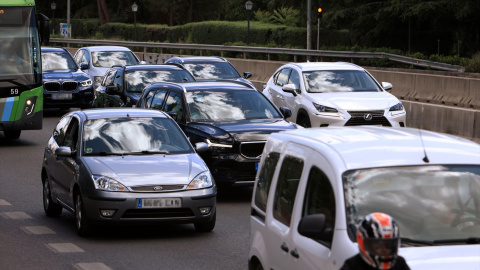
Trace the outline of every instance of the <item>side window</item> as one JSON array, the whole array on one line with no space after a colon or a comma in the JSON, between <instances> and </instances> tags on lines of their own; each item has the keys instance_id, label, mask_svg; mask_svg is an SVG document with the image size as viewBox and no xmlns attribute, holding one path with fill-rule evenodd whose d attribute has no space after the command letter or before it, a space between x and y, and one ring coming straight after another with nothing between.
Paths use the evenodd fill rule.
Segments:
<instances>
[{"instance_id":1,"label":"side window","mask_svg":"<svg viewBox=\"0 0 480 270\"><path fill-rule=\"evenodd\" d=\"M154 92L155 94L152 100L151 107L155 109L161 110L161 107L165 98L167 91L165 90L158 90Z\"/></svg>"},{"instance_id":2,"label":"side window","mask_svg":"<svg viewBox=\"0 0 480 270\"><path fill-rule=\"evenodd\" d=\"M123 91L123 72L119 71L118 70L115 74L114 81L113 83L116 88L120 91Z\"/></svg>"},{"instance_id":3,"label":"side window","mask_svg":"<svg viewBox=\"0 0 480 270\"><path fill-rule=\"evenodd\" d=\"M273 203L273 217L279 221L287 226L290 226L290 223L294 204L298 186L304 164L303 160L288 156L283 160L282 166L280 170Z\"/></svg>"},{"instance_id":4,"label":"side window","mask_svg":"<svg viewBox=\"0 0 480 270\"><path fill-rule=\"evenodd\" d=\"M59 121L53 132L53 136L57 144L57 145L61 146L63 143L65 136L65 129L67 124L71 117L67 116L59 120Z\"/></svg>"},{"instance_id":5,"label":"side window","mask_svg":"<svg viewBox=\"0 0 480 270\"><path fill-rule=\"evenodd\" d=\"M181 97L178 93L174 92L170 92L170 93L166 101L166 103L164 111L168 113L168 112L172 112L177 114L177 116L175 120L178 122L183 122L184 120L183 107L183 103Z\"/></svg>"},{"instance_id":6,"label":"side window","mask_svg":"<svg viewBox=\"0 0 480 270\"><path fill-rule=\"evenodd\" d=\"M299 93L301 92L300 88L300 84L301 80L300 81L300 76L297 71L293 70L292 69L288 83L289 84L294 84L295 86L296 92Z\"/></svg>"},{"instance_id":7,"label":"side window","mask_svg":"<svg viewBox=\"0 0 480 270\"><path fill-rule=\"evenodd\" d=\"M78 130L79 124L78 120L74 117L72 117L72 119L69 124L67 128L64 141L62 145L63 146L69 146L72 151L76 150L77 146L78 136Z\"/></svg>"},{"instance_id":8,"label":"side window","mask_svg":"<svg viewBox=\"0 0 480 270\"><path fill-rule=\"evenodd\" d=\"M276 85L279 86L283 86L288 83L288 79L290 74L291 69L287 68L286 68L279 72L276 82Z\"/></svg>"},{"instance_id":9,"label":"side window","mask_svg":"<svg viewBox=\"0 0 480 270\"><path fill-rule=\"evenodd\" d=\"M310 171L307 184L302 216L305 216L315 214L325 214L326 220L325 231L322 237L322 240L317 240L321 243L330 247L332 243L334 226L336 213L335 200L334 192L329 180L325 174L317 167L313 167Z\"/></svg>"},{"instance_id":10,"label":"side window","mask_svg":"<svg viewBox=\"0 0 480 270\"><path fill-rule=\"evenodd\" d=\"M84 54L84 50L80 50L75 56L75 61L78 62L76 63L80 65L82 63L81 61Z\"/></svg>"},{"instance_id":11,"label":"side window","mask_svg":"<svg viewBox=\"0 0 480 270\"><path fill-rule=\"evenodd\" d=\"M115 70L109 70L105 75L102 84L102 86L107 87L105 86L113 85L114 80L115 78L115 74L116 74Z\"/></svg>"},{"instance_id":12,"label":"side window","mask_svg":"<svg viewBox=\"0 0 480 270\"><path fill-rule=\"evenodd\" d=\"M271 152L265 159L263 164L260 170L258 177L256 189L254 197L255 199L255 205L260 209L265 212L266 211L266 207L268 196L269 191L273 175L277 164L279 159L280 154L275 152Z\"/></svg>"}]
</instances>

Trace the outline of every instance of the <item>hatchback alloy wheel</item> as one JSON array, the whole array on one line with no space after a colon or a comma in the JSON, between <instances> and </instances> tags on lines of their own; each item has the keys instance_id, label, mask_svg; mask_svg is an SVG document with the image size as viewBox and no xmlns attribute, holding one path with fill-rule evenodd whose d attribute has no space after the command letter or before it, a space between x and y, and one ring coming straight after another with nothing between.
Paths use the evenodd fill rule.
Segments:
<instances>
[{"instance_id":1,"label":"hatchback alloy wheel","mask_svg":"<svg viewBox=\"0 0 480 270\"><path fill-rule=\"evenodd\" d=\"M78 235L83 236L88 236L92 234L94 229L93 225L89 222L85 214L85 212L82 198L80 193L77 193L75 197L75 220L77 232Z\"/></svg>"},{"instance_id":2,"label":"hatchback alloy wheel","mask_svg":"<svg viewBox=\"0 0 480 270\"><path fill-rule=\"evenodd\" d=\"M47 178L44 180L43 189L43 200L44 210L47 216L52 217L57 217L61 214L62 210L62 207L52 201L51 194L50 186Z\"/></svg>"}]
</instances>

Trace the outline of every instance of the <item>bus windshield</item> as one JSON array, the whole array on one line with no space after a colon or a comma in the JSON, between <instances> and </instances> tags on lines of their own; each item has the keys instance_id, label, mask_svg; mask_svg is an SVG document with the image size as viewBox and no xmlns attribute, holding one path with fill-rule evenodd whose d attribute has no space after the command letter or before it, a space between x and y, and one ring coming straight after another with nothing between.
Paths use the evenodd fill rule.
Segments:
<instances>
[{"instance_id":1,"label":"bus windshield","mask_svg":"<svg viewBox=\"0 0 480 270\"><path fill-rule=\"evenodd\" d=\"M27 90L41 85L42 78L42 74L40 62L40 50L34 11L34 7L2 7L0 10L0 89L14 87L20 90ZM11 94L1 92L0 97L4 97L4 94Z\"/></svg>"}]
</instances>

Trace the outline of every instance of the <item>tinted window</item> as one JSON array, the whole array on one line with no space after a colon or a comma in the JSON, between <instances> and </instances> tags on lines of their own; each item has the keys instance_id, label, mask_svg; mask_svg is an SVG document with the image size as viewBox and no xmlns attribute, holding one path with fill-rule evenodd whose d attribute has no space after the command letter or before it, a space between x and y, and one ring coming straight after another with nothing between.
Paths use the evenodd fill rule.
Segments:
<instances>
[{"instance_id":1,"label":"tinted window","mask_svg":"<svg viewBox=\"0 0 480 270\"><path fill-rule=\"evenodd\" d=\"M300 83L301 81L300 76L297 71L293 70L292 69L288 83L289 84L294 84L295 86L296 92L299 93L301 92L300 87Z\"/></svg>"},{"instance_id":2,"label":"tinted window","mask_svg":"<svg viewBox=\"0 0 480 270\"><path fill-rule=\"evenodd\" d=\"M184 65L187 70L197 79L235 79L240 77L238 73L235 69L230 63L224 62L214 62L212 63L185 63Z\"/></svg>"},{"instance_id":3,"label":"tinted window","mask_svg":"<svg viewBox=\"0 0 480 270\"><path fill-rule=\"evenodd\" d=\"M127 154L149 154L144 151L158 152L164 152L168 154L193 153L194 152L186 137L176 123L170 119L166 118L116 118L112 119L95 119L86 121L84 125L83 148L84 155Z\"/></svg>"},{"instance_id":4,"label":"tinted window","mask_svg":"<svg viewBox=\"0 0 480 270\"><path fill-rule=\"evenodd\" d=\"M183 106L182 98L178 93L174 92L170 92L170 93L166 101L166 103L164 111L167 112L171 113L172 112L177 114L176 119L178 121L183 121L184 119Z\"/></svg>"},{"instance_id":5,"label":"tinted window","mask_svg":"<svg viewBox=\"0 0 480 270\"><path fill-rule=\"evenodd\" d=\"M58 123L53 132L53 136L57 144L60 145L62 144L65 136L65 128L70 118L69 116L64 116L66 117L61 118Z\"/></svg>"},{"instance_id":6,"label":"tinted window","mask_svg":"<svg viewBox=\"0 0 480 270\"><path fill-rule=\"evenodd\" d=\"M138 64L138 63L132 52L128 51L100 51L98 52L92 52L92 66L97 67L107 67L105 68L111 67L114 65L134 65Z\"/></svg>"},{"instance_id":7,"label":"tinted window","mask_svg":"<svg viewBox=\"0 0 480 270\"><path fill-rule=\"evenodd\" d=\"M263 119L282 118L278 112L264 96L257 91L245 90L237 90L231 91L220 90L216 91L197 91L187 92L186 97L192 121L208 121L231 120L258 119Z\"/></svg>"},{"instance_id":8,"label":"tinted window","mask_svg":"<svg viewBox=\"0 0 480 270\"><path fill-rule=\"evenodd\" d=\"M303 76L307 90L307 92L317 93L326 92L339 92L372 91L376 92L378 91L382 91L371 76L367 72L358 70L333 70L329 71L318 71L304 72Z\"/></svg>"},{"instance_id":9,"label":"tinted window","mask_svg":"<svg viewBox=\"0 0 480 270\"><path fill-rule=\"evenodd\" d=\"M328 239L328 241L323 241L324 245L330 246L332 241L336 210L334 192L329 180L325 174L320 169L313 167L310 172L307 185L302 216L305 216L315 214L325 214L326 220L326 235L322 239Z\"/></svg>"},{"instance_id":10,"label":"tinted window","mask_svg":"<svg viewBox=\"0 0 480 270\"><path fill-rule=\"evenodd\" d=\"M74 72L78 69L76 64L70 54L63 52L47 52L42 54L42 68L44 72Z\"/></svg>"},{"instance_id":11,"label":"tinted window","mask_svg":"<svg viewBox=\"0 0 480 270\"><path fill-rule=\"evenodd\" d=\"M127 92L142 92L145 87L156 82L175 82L194 81L194 79L187 71L183 70L137 70L133 71L128 71L125 78L127 85Z\"/></svg>"},{"instance_id":12,"label":"tinted window","mask_svg":"<svg viewBox=\"0 0 480 270\"><path fill-rule=\"evenodd\" d=\"M289 75L291 70L288 68L281 70L277 77L276 84L276 85L281 86L282 86L288 83L288 81Z\"/></svg>"},{"instance_id":13,"label":"tinted window","mask_svg":"<svg viewBox=\"0 0 480 270\"><path fill-rule=\"evenodd\" d=\"M66 131L65 138L63 143L62 146L66 146L70 147L71 151L76 150L77 146L78 136L78 131L79 123L77 119L73 117L72 116L72 120L70 122Z\"/></svg>"},{"instance_id":14,"label":"tinted window","mask_svg":"<svg viewBox=\"0 0 480 270\"><path fill-rule=\"evenodd\" d=\"M152 108L156 109L161 110L161 107L165 98L167 91L165 90L158 90L153 92L155 93L155 94L152 101L151 106Z\"/></svg>"},{"instance_id":15,"label":"tinted window","mask_svg":"<svg viewBox=\"0 0 480 270\"><path fill-rule=\"evenodd\" d=\"M271 152L265 159L260 170L256 184L256 191L254 196L255 200L255 204L257 207L265 212L268 196L269 191L272 179L279 157L279 153Z\"/></svg>"},{"instance_id":16,"label":"tinted window","mask_svg":"<svg viewBox=\"0 0 480 270\"><path fill-rule=\"evenodd\" d=\"M299 182L303 168L303 164L304 162L300 159L292 157L286 157L283 162L280 170L277 184L273 204L273 217L282 223L288 226L290 225L291 218L296 195Z\"/></svg>"},{"instance_id":17,"label":"tinted window","mask_svg":"<svg viewBox=\"0 0 480 270\"><path fill-rule=\"evenodd\" d=\"M114 80L116 72L115 70L110 70L108 71L107 71L104 77L104 79L102 83L103 86L106 86L113 85Z\"/></svg>"}]
</instances>

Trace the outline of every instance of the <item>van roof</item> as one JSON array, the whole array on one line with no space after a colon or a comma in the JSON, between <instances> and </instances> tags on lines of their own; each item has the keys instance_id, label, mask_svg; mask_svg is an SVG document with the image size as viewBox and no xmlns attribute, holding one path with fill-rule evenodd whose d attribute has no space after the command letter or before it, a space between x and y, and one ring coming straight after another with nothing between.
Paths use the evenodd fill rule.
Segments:
<instances>
[{"instance_id":1,"label":"van roof","mask_svg":"<svg viewBox=\"0 0 480 270\"><path fill-rule=\"evenodd\" d=\"M281 140L307 144L310 148L315 149L323 153L322 149L332 149L344 163L347 170L351 169L392 166L426 165L431 164L473 164L480 165L480 144L456 136L411 128L400 128L371 126L311 128L288 131L270 135Z\"/></svg>"}]
</instances>

